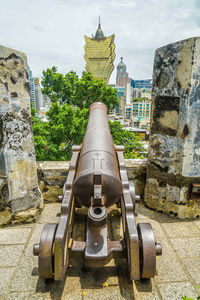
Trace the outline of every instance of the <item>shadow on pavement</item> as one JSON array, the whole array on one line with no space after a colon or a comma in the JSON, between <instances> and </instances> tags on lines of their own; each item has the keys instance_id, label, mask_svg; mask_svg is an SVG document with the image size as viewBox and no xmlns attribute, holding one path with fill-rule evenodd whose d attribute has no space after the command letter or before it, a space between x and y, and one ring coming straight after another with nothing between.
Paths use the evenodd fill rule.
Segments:
<instances>
[{"instance_id":1,"label":"shadow on pavement","mask_svg":"<svg viewBox=\"0 0 200 300\"><path fill-rule=\"evenodd\" d=\"M52 279L48 279L38 278L36 289L36 293L50 293L50 296L52 300L60 300L62 296L64 287L65 286L66 278L66 277L61 281L55 281ZM35 269L37 269L37 271L38 273L38 270L37 268L34 268L33 272L35 272L36 271ZM39 277L39 274L38 275Z\"/></svg>"}]
</instances>

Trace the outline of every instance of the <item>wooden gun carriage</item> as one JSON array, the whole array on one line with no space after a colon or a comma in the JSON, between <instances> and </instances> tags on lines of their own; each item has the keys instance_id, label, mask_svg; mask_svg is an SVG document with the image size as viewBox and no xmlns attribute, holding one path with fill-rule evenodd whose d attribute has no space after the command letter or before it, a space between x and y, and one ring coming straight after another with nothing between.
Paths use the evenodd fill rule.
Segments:
<instances>
[{"instance_id":1,"label":"wooden gun carriage","mask_svg":"<svg viewBox=\"0 0 200 300\"><path fill-rule=\"evenodd\" d=\"M112 259L127 258L130 280L138 280L141 278L150 278L155 276L156 268L156 255L161 255L162 249L161 245L155 242L151 225L148 223L140 223L136 225L134 215L136 197L135 193L134 184L128 181L123 154L124 147L114 145L107 118L107 106L100 102L91 104L87 131L81 146L74 146L72 149L73 154L70 164L68 176L63 189L63 194L61 208L61 215L59 224L49 224L45 225L41 236L40 243L34 245L33 254L38 256L39 273L40 277L47 278L54 278L54 280L62 280L69 264L70 259L74 257L82 258L87 265L95 267L100 267L105 265ZM108 239L107 226L108 209L113 205L117 205L121 213L123 228L123 239L112 241ZM84 206L88 208L86 236L85 241L75 241L72 236L75 208Z\"/></svg>"}]
</instances>

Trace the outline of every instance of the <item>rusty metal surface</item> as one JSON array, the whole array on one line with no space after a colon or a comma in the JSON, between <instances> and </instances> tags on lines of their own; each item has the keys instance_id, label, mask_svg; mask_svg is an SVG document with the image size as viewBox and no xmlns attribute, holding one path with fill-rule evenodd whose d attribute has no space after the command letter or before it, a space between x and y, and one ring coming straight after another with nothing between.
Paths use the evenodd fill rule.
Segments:
<instances>
[{"instance_id":1,"label":"rusty metal surface","mask_svg":"<svg viewBox=\"0 0 200 300\"><path fill-rule=\"evenodd\" d=\"M106 265L111 259L115 258L116 261L119 258L124 258L126 257L125 253L125 249L124 245L122 241L109 241L107 235L107 225L106 223L101 226L96 226L88 222L86 239L85 252L85 262L90 266L96 267L100 267Z\"/></svg>"},{"instance_id":2,"label":"rusty metal surface","mask_svg":"<svg viewBox=\"0 0 200 300\"><path fill-rule=\"evenodd\" d=\"M155 276L156 268L156 250L155 241L151 224L147 223L138 223L137 226L139 235L140 243L140 251L141 271L141 277L144 278L152 278Z\"/></svg>"},{"instance_id":3,"label":"rusty metal surface","mask_svg":"<svg viewBox=\"0 0 200 300\"><path fill-rule=\"evenodd\" d=\"M41 237L39 246L39 250L34 254L38 254L38 261L39 273L40 277L45 278L53 278L54 270L54 239L57 226L57 224L46 224L43 229ZM34 248L38 249L38 244L36 244L35 246L34 244Z\"/></svg>"},{"instance_id":4,"label":"rusty metal surface","mask_svg":"<svg viewBox=\"0 0 200 300\"><path fill-rule=\"evenodd\" d=\"M88 207L91 205L91 197L93 197L94 189L94 172L101 172L102 192L104 204L107 208L108 207L115 203L120 199L122 192L122 186L119 175L118 163L114 146L112 137L110 133L107 117L107 107L102 103L94 103L90 108L90 113L87 130L84 138L77 170L76 178L73 187L73 192L77 200L82 204Z\"/></svg>"},{"instance_id":5,"label":"rusty metal surface","mask_svg":"<svg viewBox=\"0 0 200 300\"><path fill-rule=\"evenodd\" d=\"M129 182L129 190L130 194L133 204L133 209L135 212L135 205L136 199L135 190L135 186L133 182Z\"/></svg>"},{"instance_id":6,"label":"rusty metal surface","mask_svg":"<svg viewBox=\"0 0 200 300\"><path fill-rule=\"evenodd\" d=\"M64 196L61 207L61 216L56 233L55 238L55 261L54 280L62 280L66 271L69 261L69 257L68 244L71 237L72 227L73 223L74 207L74 201L72 191L72 186L74 179L78 161L79 153L78 149L75 148L75 150L73 153L68 175L67 180L63 188L64 192Z\"/></svg>"},{"instance_id":7,"label":"rusty metal surface","mask_svg":"<svg viewBox=\"0 0 200 300\"><path fill-rule=\"evenodd\" d=\"M95 226L101 226L105 224L106 224L107 216L107 211L105 207L106 206L91 206L88 210L88 223L90 223Z\"/></svg>"},{"instance_id":8,"label":"rusty metal surface","mask_svg":"<svg viewBox=\"0 0 200 300\"><path fill-rule=\"evenodd\" d=\"M139 245L139 239L134 216L134 205L132 200L131 197L129 189L129 183L126 171L125 161L124 159L123 152L121 151L117 151L118 163L119 161L120 174L123 187L123 195L121 199L121 205L123 225L124 230L124 234L126 242L128 260L129 272L131 281L132 280L139 280L140 278L140 268Z\"/></svg>"},{"instance_id":9,"label":"rusty metal surface","mask_svg":"<svg viewBox=\"0 0 200 300\"><path fill-rule=\"evenodd\" d=\"M106 223L101 226L96 226L88 222L87 229L86 240L85 259L88 264L101 265L101 260L104 260L108 255L107 234L107 228Z\"/></svg>"}]
</instances>

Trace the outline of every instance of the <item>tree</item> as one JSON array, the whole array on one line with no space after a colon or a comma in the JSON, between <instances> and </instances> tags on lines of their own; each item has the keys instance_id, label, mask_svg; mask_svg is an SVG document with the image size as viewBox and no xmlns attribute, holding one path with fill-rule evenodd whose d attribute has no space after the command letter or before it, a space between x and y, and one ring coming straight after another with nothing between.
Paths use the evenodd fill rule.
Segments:
<instances>
[{"instance_id":1,"label":"tree","mask_svg":"<svg viewBox=\"0 0 200 300\"><path fill-rule=\"evenodd\" d=\"M144 148L141 142L141 138L137 135L129 130L123 129L122 125L117 121L112 121L114 122L109 121L110 129L114 142L117 145L123 145L125 149L124 153L124 157L127 158L142 158L142 152L144 152Z\"/></svg>"},{"instance_id":2,"label":"tree","mask_svg":"<svg viewBox=\"0 0 200 300\"><path fill-rule=\"evenodd\" d=\"M74 109L68 104L61 105L57 102L51 104L51 107L47 114L49 122L44 122L37 118L34 109L32 109L32 123L36 156L36 160L42 161L71 160L71 149L73 144L80 145L85 134L88 120L88 109L84 109L80 110L80 108ZM115 144L120 145L124 145L125 149L124 154L125 158L141 158L144 150L139 136L134 133L127 130L123 129L119 121L110 122L109 120L110 130Z\"/></svg>"},{"instance_id":3,"label":"tree","mask_svg":"<svg viewBox=\"0 0 200 300\"><path fill-rule=\"evenodd\" d=\"M117 97L117 93L116 89L106 85L104 81L94 78L90 72L83 71L82 76L80 79L76 73L72 71L64 75L58 73L56 67L51 67L53 68L43 71L42 84L43 86L42 93L48 96L52 102L58 101L61 104L67 104L75 106L81 108L79 109L88 108L93 102L97 102L99 101L105 103L109 109L119 105L119 102Z\"/></svg>"},{"instance_id":4,"label":"tree","mask_svg":"<svg viewBox=\"0 0 200 300\"><path fill-rule=\"evenodd\" d=\"M32 109L32 123L36 156L36 159L41 161L46 160L52 161L61 160L71 160L71 149L73 144L81 144L82 140L84 136L88 120L88 110L84 108L85 109L80 110L80 108L73 109L72 105L66 105L68 104L61 105L57 102L53 102L47 114L49 122L43 122L35 115Z\"/></svg>"},{"instance_id":5,"label":"tree","mask_svg":"<svg viewBox=\"0 0 200 300\"><path fill-rule=\"evenodd\" d=\"M88 120L88 109L84 108L82 110L79 108L73 109L72 105L65 104L61 105L57 102L51 104L50 110L46 113L49 120L49 125L50 131L49 140L52 144L56 146L56 152L53 154L56 156L56 160L60 159L61 160L66 160L66 156L69 160L71 157L71 151L72 145L77 144L77 145L81 144L85 133Z\"/></svg>"},{"instance_id":6,"label":"tree","mask_svg":"<svg viewBox=\"0 0 200 300\"><path fill-rule=\"evenodd\" d=\"M82 77L79 79L75 72L70 72L65 75L58 73L56 67L43 71L43 76L42 83L43 87L42 92L50 98L51 102L50 109L46 114L49 122L44 122L36 116L36 113L32 106L32 119L36 158L38 160L48 160L52 161L61 160L71 160L71 149L73 144L81 144L86 130L88 119L88 108L93 102L100 101L106 104L108 108L118 105L118 100L116 94L116 90L111 87L108 87L105 82L94 78L90 72L83 72ZM114 122L109 124L116 144L121 144L125 146L125 158L132 158L139 157L142 147L140 142L140 138L133 133L123 129L119 122Z\"/></svg>"}]
</instances>

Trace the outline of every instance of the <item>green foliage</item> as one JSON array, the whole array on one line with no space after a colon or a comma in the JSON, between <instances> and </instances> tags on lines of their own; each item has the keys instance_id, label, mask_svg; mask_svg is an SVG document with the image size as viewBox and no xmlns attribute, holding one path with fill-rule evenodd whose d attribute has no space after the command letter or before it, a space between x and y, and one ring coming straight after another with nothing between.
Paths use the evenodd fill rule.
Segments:
<instances>
[{"instance_id":1,"label":"green foliage","mask_svg":"<svg viewBox=\"0 0 200 300\"><path fill-rule=\"evenodd\" d=\"M65 75L57 73L56 66L43 72L43 77L42 82L43 88L42 92L48 96L52 102L49 110L46 114L49 122L44 122L37 116L33 106L31 107L32 119L32 124L36 156L37 160L42 161L71 160L71 149L73 144L81 144L86 130L88 119L88 107L94 102L100 101L106 104L108 108L114 107L119 104L116 94L116 90L111 87L108 87L103 81L95 79L94 78L91 73L83 72L82 77L79 79L75 72L70 72ZM125 149L125 158L140 158L143 147L139 137L130 131L124 130L119 122L116 121L112 123L110 121L110 128L115 144L120 145L124 145Z\"/></svg>"},{"instance_id":2,"label":"green foliage","mask_svg":"<svg viewBox=\"0 0 200 300\"><path fill-rule=\"evenodd\" d=\"M193 298L189 298L186 296L182 296L182 300L195 300ZM200 296L199 295L196 299L196 300L200 300Z\"/></svg>"},{"instance_id":3,"label":"green foliage","mask_svg":"<svg viewBox=\"0 0 200 300\"><path fill-rule=\"evenodd\" d=\"M133 103L134 102L143 102L144 100L148 100L148 98L146 97L137 97L139 98L135 97L137 98L133 98L131 102Z\"/></svg>"},{"instance_id":4,"label":"green foliage","mask_svg":"<svg viewBox=\"0 0 200 300\"><path fill-rule=\"evenodd\" d=\"M49 122L44 122L42 121L34 115L34 109L32 112L32 123L34 138L36 157L38 161L52 161L71 160L71 149L73 144L81 144L86 130L88 119L88 109L84 109L80 110L80 108L74 109L68 104L61 105L57 102L51 104L51 107L47 114ZM120 145L124 145L125 149L124 154L125 158L142 158L142 153L144 150L139 136L127 130L123 129L121 124L117 121L109 122L111 132L115 144Z\"/></svg>"},{"instance_id":5,"label":"green foliage","mask_svg":"<svg viewBox=\"0 0 200 300\"><path fill-rule=\"evenodd\" d=\"M132 132L128 130L123 129L122 124L121 126L120 122L116 121L113 122L109 121L110 129L114 142L117 145L123 145L125 149L124 153L124 157L127 158L142 158L142 152L144 152L144 149L139 136Z\"/></svg>"},{"instance_id":6,"label":"green foliage","mask_svg":"<svg viewBox=\"0 0 200 300\"><path fill-rule=\"evenodd\" d=\"M107 105L108 109L113 108L119 104L116 89L106 85L104 81L94 78L92 74L84 71L80 80L76 73L72 71L64 75L58 73L56 67L51 67L53 68L43 71L42 84L43 86L42 93L48 96L52 102L58 101L61 104L67 104L79 107L80 109L87 108L94 102L102 102Z\"/></svg>"},{"instance_id":7,"label":"green foliage","mask_svg":"<svg viewBox=\"0 0 200 300\"><path fill-rule=\"evenodd\" d=\"M88 110L85 108L81 110L79 108L73 109L71 105L65 104L61 106L58 102L53 102L47 114L49 122L43 122L38 118L32 115L32 121L34 140L36 156L36 159L40 161L47 160L51 161L62 160L70 160L71 156L71 148L73 144L80 144L84 136L87 124L88 118Z\"/></svg>"}]
</instances>

